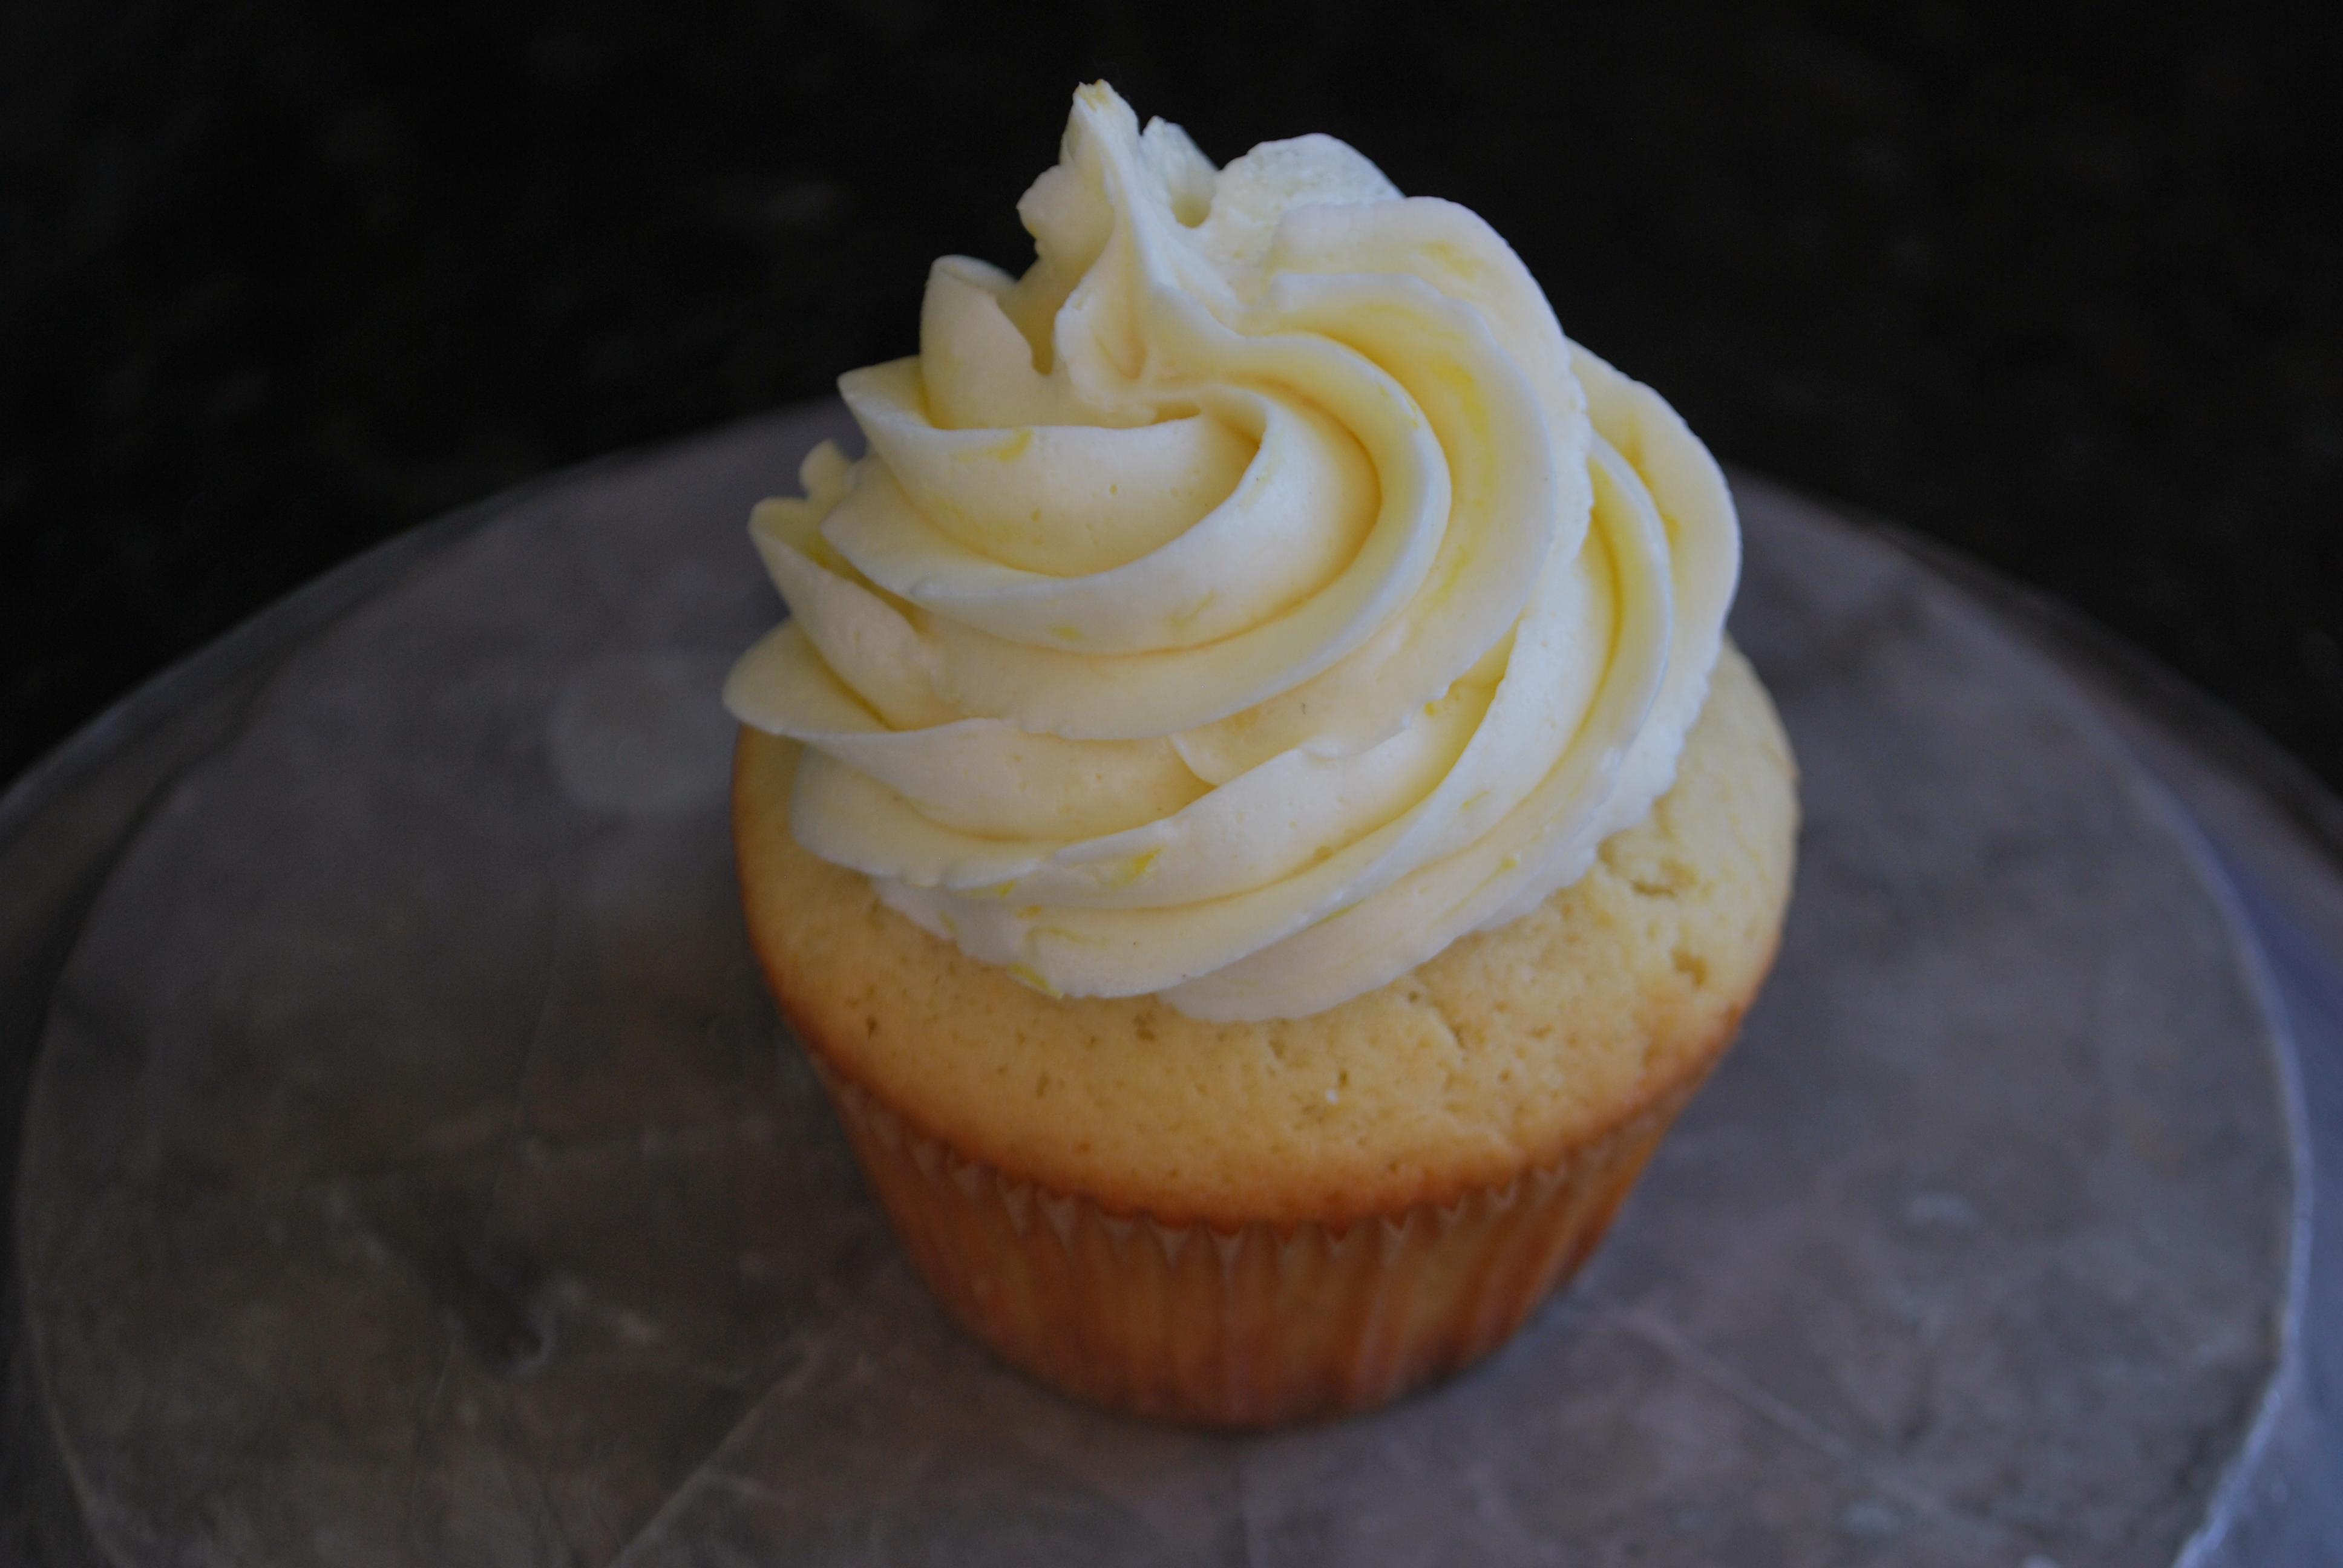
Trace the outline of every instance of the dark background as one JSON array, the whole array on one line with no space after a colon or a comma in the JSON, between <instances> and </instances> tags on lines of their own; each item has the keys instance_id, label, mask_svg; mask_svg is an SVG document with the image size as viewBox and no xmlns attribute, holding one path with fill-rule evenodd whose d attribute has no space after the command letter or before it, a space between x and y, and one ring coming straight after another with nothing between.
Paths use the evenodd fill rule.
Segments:
<instances>
[{"instance_id":1,"label":"dark background","mask_svg":"<svg viewBox=\"0 0 2343 1568\"><path fill-rule=\"evenodd\" d=\"M1359 5L975 7L929 3L328 7L297 0L25 0L0 9L0 781L134 683L367 543L530 475L825 391L840 370L911 350L926 264L946 250L1023 265L1013 200L1052 156L1071 87L1100 73L1224 162L1259 139L1323 129L1355 143L1406 188L1474 206L1523 252L1573 334L1667 395L1723 457L1900 521L2056 594L2185 672L2343 785L2343 327L2328 219L2338 210L2337 27L2329 7L2292 14L2049 2L2015 12L1940 5L1406 7L1403 31Z\"/></svg>"}]
</instances>

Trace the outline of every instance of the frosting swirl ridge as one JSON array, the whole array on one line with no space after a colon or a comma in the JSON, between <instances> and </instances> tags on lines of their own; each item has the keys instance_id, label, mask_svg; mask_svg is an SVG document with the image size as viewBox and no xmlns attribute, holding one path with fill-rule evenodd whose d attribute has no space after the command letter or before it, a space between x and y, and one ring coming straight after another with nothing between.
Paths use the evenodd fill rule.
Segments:
<instances>
[{"instance_id":1,"label":"frosting swirl ridge","mask_svg":"<svg viewBox=\"0 0 2343 1568\"><path fill-rule=\"evenodd\" d=\"M804 497L762 503L750 532L791 616L740 658L724 695L743 723L800 741L790 828L809 851L870 875L887 903L966 951L1055 995L1147 994L1211 1020L1301 1016L1388 981L1472 929L1513 918L1584 873L1604 838L1641 819L1666 787L1713 668L1738 568L1738 526L1715 463L1661 398L1567 341L1528 270L1488 225L1453 203L1402 196L1363 156L1328 136L1266 144L1217 171L1175 126L1147 125L1102 83L1078 92L1060 158L1019 204L1038 258L1021 278L955 256L930 270L917 357L848 374L840 386L870 447L857 463L827 443L803 463Z\"/></svg>"}]
</instances>

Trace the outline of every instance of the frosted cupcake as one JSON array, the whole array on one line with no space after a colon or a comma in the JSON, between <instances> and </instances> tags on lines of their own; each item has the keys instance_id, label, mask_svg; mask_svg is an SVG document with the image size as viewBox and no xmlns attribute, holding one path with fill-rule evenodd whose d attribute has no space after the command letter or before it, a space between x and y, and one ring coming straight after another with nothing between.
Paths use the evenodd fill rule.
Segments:
<instances>
[{"instance_id":1,"label":"frosted cupcake","mask_svg":"<svg viewBox=\"0 0 2343 1568\"><path fill-rule=\"evenodd\" d=\"M750 529L791 617L740 659L725 695L741 721L734 819L749 926L770 981L913 1261L953 1313L1012 1363L1116 1409L1209 1423L1261 1424L1363 1409L1493 1349L1594 1246L1663 1131L1727 1048L1771 961L1789 888L1796 812L1792 759L1770 703L1721 630L1739 567L1737 525L1715 463L1661 398L1569 343L1519 258L1471 212L1399 193L1356 151L1320 136L1264 145L1218 172L1174 126L1147 125L1101 84L1078 93L1061 157L1019 204L1039 256L1021 279L955 257L931 271L917 357L849 374L840 386L870 447L858 463L825 445L804 462L805 497L760 506Z\"/></svg>"}]
</instances>

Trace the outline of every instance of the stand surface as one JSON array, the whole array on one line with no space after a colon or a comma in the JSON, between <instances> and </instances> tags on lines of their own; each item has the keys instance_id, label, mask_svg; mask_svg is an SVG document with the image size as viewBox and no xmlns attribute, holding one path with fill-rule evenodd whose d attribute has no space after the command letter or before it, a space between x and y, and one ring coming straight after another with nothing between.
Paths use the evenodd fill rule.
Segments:
<instances>
[{"instance_id":1,"label":"stand surface","mask_svg":"<svg viewBox=\"0 0 2343 1568\"><path fill-rule=\"evenodd\" d=\"M25 1119L16 1209L20 1336L10 1394L8 1542L50 1562L124 1563L2097 1563L2289 1562L2343 1544L2331 1387L2343 1313L2332 1203L2313 1203L2310 1137L2343 1137L2343 992L2318 923L2333 872L2291 868L2276 814L2023 614L1990 610L1936 569L1761 482L1741 485L1749 558L1733 628L1780 702L1805 772L1800 883L1778 970L1728 1063L1684 1118L1588 1271L1483 1369L1376 1417L1260 1438L1208 1436L1116 1422L1065 1403L999 1367L944 1322L909 1273L761 989L739 925L723 812L729 728L712 699L725 665L777 612L742 532L747 512L841 416L826 406L563 477L347 568L120 709L0 804L0 1043L38 1050ZM2177 784L2219 837L2212 850L2157 778Z\"/></svg>"}]
</instances>

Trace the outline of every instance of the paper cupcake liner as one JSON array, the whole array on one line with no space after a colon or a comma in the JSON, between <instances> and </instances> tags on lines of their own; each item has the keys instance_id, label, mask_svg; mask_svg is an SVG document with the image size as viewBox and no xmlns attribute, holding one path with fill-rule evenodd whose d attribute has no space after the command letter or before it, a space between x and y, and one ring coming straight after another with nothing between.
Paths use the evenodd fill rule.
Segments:
<instances>
[{"instance_id":1,"label":"paper cupcake liner","mask_svg":"<svg viewBox=\"0 0 2343 1568\"><path fill-rule=\"evenodd\" d=\"M1122 1412L1210 1426L1256 1427L1363 1412L1469 1364L1507 1340L1541 1300L1584 1262L1696 1082L1688 1083L1560 1161L1443 1205L1423 1205L1335 1225L1250 1223L1232 1231L1112 1213L1092 1201L1015 1179L927 1135L810 1052L864 1171L919 1272L952 1315L1003 1359L1065 1393Z\"/></svg>"}]
</instances>

